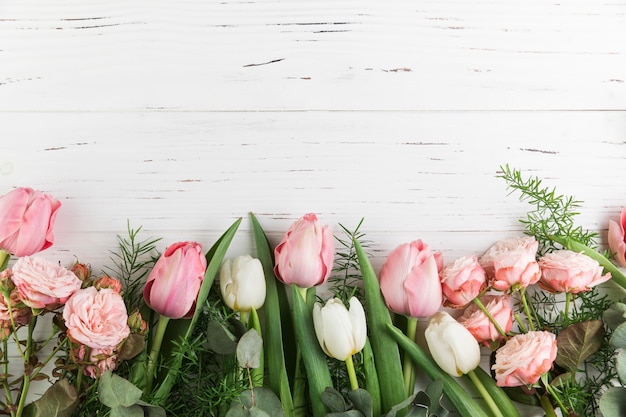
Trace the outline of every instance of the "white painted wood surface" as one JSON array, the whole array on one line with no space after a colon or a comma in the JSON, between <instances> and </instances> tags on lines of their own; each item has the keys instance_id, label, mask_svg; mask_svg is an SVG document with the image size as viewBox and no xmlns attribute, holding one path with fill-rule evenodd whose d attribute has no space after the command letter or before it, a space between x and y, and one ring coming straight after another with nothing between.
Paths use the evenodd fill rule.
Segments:
<instances>
[{"instance_id":1,"label":"white painted wood surface","mask_svg":"<svg viewBox=\"0 0 626 417\"><path fill-rule=\"evenodd\" d=\"M99 268L109 263L109 251L116 246L116 235L125 233L127 220L146 234L163 238L163 245L181 240L197 240L208 247L236 219L254 211L273 241L277 241L294 219L311 210L338 232L338 222L352 228L363 218L376 269L393 246L421 237L449 261L460 255L480 253L498 239L517 233L528 206L507 193L504 182L496 178L500 165L508 163L584 201L580 224L605 236L608 219L616 219L626 202L626 41L626 4L622 1L425 1L300 1L76 1L3 0L0 9L0 194L20 185L49 191L64 203L57 220L55 246L41 254L69 265L75 258ZM233 255L254 251L249 224L245 219L229 253Z\"/></svg>"}]
</instances>

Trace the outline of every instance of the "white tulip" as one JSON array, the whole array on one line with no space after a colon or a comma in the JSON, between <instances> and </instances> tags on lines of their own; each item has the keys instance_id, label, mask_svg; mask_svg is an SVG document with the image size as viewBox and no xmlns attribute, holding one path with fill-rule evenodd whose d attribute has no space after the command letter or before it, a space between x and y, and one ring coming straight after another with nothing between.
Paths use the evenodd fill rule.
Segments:
<instances>
[{"instance_id":1,"label":"white tulip","mask_svg":"<svg viewBox=\"0 0 626 417\"><path fill-rule=\"evenodd\" d=\"M357 298L352 297L349 301L350 308L348 310L340 299L336 298L329 300L324 307L319 303L315 303L313 310L313 320L315 332L320 345L326 354L339 360L345 361L354 354L362 350L366 342L367 330L366 319L364 310L361 304Z\"/></svg>"},{"instance_id":2,"label":"white tulip","mask_svg":"<svg viewBox=\"0 0 626 417\"><path fill-rule=\"evenodd\" d=\"M253 308L258 309L262 307L264 303L266 295L266 283L262 265L259 260L248 255L242 255L234 258L225 260L220 270L220 288L223 299L227 306L236 311L243 312L248 312Z\"/></svg>"},{"instance_id":3,"label":"white tulip","mask_svg":"<svg viewBox=\"0 0 626 417\"><path fill-rule=\"evenodd\" d=\"M478 343L472 334L462 325L446 312L437 312L429 319L429 323L425 331L425 338L432 356L439 367L449 374L457 377L467 373L475 369L479 364L481 357L480 348Z\"/></svg>"}]
</instances>

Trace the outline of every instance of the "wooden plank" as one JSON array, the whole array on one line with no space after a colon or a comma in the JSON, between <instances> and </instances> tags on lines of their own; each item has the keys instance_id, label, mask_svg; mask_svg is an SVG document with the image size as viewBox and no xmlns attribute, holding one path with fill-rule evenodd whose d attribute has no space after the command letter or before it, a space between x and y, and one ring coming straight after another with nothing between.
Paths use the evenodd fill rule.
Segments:
<instances>
[{"instance_id":1,"label":"wooden plank","mask_svg":"<svg viewBox=\"0 0 626 417\"><path fill-rule=\"evenodd\" d=\"M0 110L143 110L158 109L191 110L377 110L626 109L626 44L626 5L619 2L599 2L590 0L556 3L535 0L522 3L489 1L467 3L453 0L416 2L304 1L300 2L254 1L250 2L189 0L172 4L143 0L128 2L116 0L106 2L12 0L4 1L0 18Z\"/></svg>"}]
</instances>

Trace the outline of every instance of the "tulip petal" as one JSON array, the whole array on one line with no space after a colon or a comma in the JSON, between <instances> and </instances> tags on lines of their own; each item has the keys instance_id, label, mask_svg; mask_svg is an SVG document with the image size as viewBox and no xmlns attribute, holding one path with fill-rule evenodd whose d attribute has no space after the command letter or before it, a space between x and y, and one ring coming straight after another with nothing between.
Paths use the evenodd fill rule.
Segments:
<instances>
[{"instance_id":1,"label":"tulip petal","mask_svg":"<svg viewBox=\"0 0 626 417\"><path fill-rule=\"evenodd\" d=\"M615 258L620 266L626 267L626 245L624 242L624 232L621 226L616 222L612 220L609 220L607 240L611 251L615 253Z\"/></svg>"},{"instance_id":2,"label":"tulip petal","mask_svg":"<svg viewBox=\"0 0 626 417\"><path fill-rule=\"evenodd\" d=\"M339 360L345 360L351 355L354 348L351 329L350 318L347 310L341 301L337 299L333 299L328 302L321 312L323 325L325 350L329 352L331 356Z\"/></svg>"},{"instance_id":3,"label":"tulip petal","mask_svg":"<svg viewBox=\"0 0 626 417\"><path fill-rule=\"evenodd\" d=\"M438 311L441 306L443 301L441 283L439 279L436 260L431 255L423 264L415 266L405 280L403 287L406 292L409 311L412 317L429 317Z\"/></svg>"},{"instance_id":4,"label":"tulip petal","mask_svg":"<svg viewBox=\"0 0 626 417\"><path fill-rule=\"evenodd\" d=\"M365 312L362 305L358 299L352 296L349 301L350 307L348 312L349 314L352 328L353 346L353 350L352 355L362 350L365 345L367 337L367 329Z\"/></svg>"}]
</instances>

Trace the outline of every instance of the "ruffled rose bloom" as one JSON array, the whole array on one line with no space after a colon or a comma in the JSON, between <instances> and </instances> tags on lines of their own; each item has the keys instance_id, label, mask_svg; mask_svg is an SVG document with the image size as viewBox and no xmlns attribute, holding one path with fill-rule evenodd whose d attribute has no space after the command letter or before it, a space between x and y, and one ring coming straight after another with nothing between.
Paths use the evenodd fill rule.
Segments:
<instances>
[{"instance_id":1,"label":"ruffled rose bloom","mask_svg":"<svg viewBox=\"0 0 626 417\"><path fill-rule=\"evenodd\" d=\"M618 223L613 220L609 220L608 235L607 237L609 246L612 252L615 253L615 259L620 266L626 267L626 237L625 233L626 225L626 206L622 210L620 218L620 223Z\"/></svg>"},{"instance_id":2,"label":"ruffled rose bloom","mask_svg":"<svg viewBox=\"0 0 626 417\"><path fill-rule=\"evenodd\" d=\"M495 362L492 368L495 372L496 384L501 387L511 387L534 384L546 372L551 369L557 353L557 344L555 334L545 331L532 331L528 333L516 335L510 339L500 348L496 351Z\"/></svg>"},{"instance_id":3,"label":"ruffled rose bloom","mask_svg":"<svg viewBox=\"0 0 626 417\"><path fill-rule=\"evenodd\" d=\"M538 243L534 237L528 236L522 237L513 237L501 240L488 249L479 261L485 270L493 288L502 291L507 291L514 289L526 288L530 285L537 283L541 275L536 258L538 247Z\"/></svg>"},{"instance_id":4,"label":"ruffled rose bloom","mask_svg":"<svg viewBox=\"0 0 626 417\"><path fill-rule=\"evenodd\" d=\"M53 309L65 303L69 297L81 287L81 282L74 273L59 265L48 261L42 258L25 256L17 260L12 269L13 274L12 278L23 302L30 307L37 309L48 308Z\"/></svg>"},{"instance_id":5,"label":"ruffled rose bloom","mask_svg":"<svg viewBox=\"0 0 626 417\"><path fill-rule=\"evenodd\" d=\"M596 261L584 254L575 252L568 250L557 250L540 257L539 264L542 273L542 277L538 283L541 288L550 292L565 292L573 294L588 291L593 287L601 283L608 281L611 277L610 272L602 276L603 267Z\"/></svg>"},{"instance_id":6,"label":"ruffled rose bloom","mask_svg":"<svg viewBox=\"0 0 626 417\"><path fill-rule=\"evenodd\" d=\"M115 290L108 288L98 290L94 287L88 287L75 292L68 300L64 308L63 313L68 337L74 342L82 344L94 349L102 350L117 347L130 333L127 311L122 298Z\"/></svg>"},{"instance_id":7,"label":"ruffled rose bloom","mask_svg":"<svg viewBox=\"0 0 626 417\"><path fill-rule=\"evenodd\" d=\"M388 255L380 271L379 278L380 287L385 301L389 309L396 313L411 317L428 317L438 311L442 305L443 299L441 284L439 277L439 270L443 263L441 254L433 254L428 245L420 240L399 245Z\"/></svg>"},{"instance_id":8,"label":"ruffled rose bloom","mask_svg":"<svg viewBox=\"0 0 626 417\"><path fill-rule=\"evenodd\" d=\"M487 315L475 304L469 304L463 313L457 320L466 327L478 342L483 344L488 347L491 342L497 341L503 338ZM513 313L511 305L511 296L504 294L501 295L487 294L482 296L479 300L491 315L505 333L507 333L511 330L513 322Z\"/></svg>"},{"instance_id":9,"label":"ruffled rose bloom","mask_svg":"<svg viewBox=\"0 0 626 417\"><path fill-rule=\"evenodd\" d=\"M11 333L13 329L13 325L10 318L13 317L13 321L17 327L25 325L29 322L32 315L32 310L23 304L21 300L18 292L11 280L11 270L6 270L0 272L0 289L9 293L9 300L7 300L3 293L0 293L0 340L6 339ZM9 301L11 309L9 311Z\"/></svg>"},{"instance_id":10,"label":"ruffled rose bloom","mask_svg":"<svg viewBox=\"0 0 626 417\"><path fill-rule=\"evenodd\" d=\"M446 300L444 304L448 307L458 308L463 307L472 301L486 286L486 275L484 270L478 261L476 256L464 256L456 260L451 264L444 267L440 274L443 294Z\"/></svg>"},{"instance_id":11,"label":"ruffled rose bloom","mask_svg":"<svg viewBox=\"0 0 626 417\"><path fill-rule=\"evenodd\" d=\"M87 365L84 369L84 374L92 378L99 378L105 371L109 370L114 371L117 367L117 358L118 356L113 347L111 347L104 349L97 349L95 348L89 349L89 357L88 362L90 362L94 365ZM86 349L84 345L80 345L77 356L79 360L84 361L86 354Z\"/></svg>"}]
</instances>

